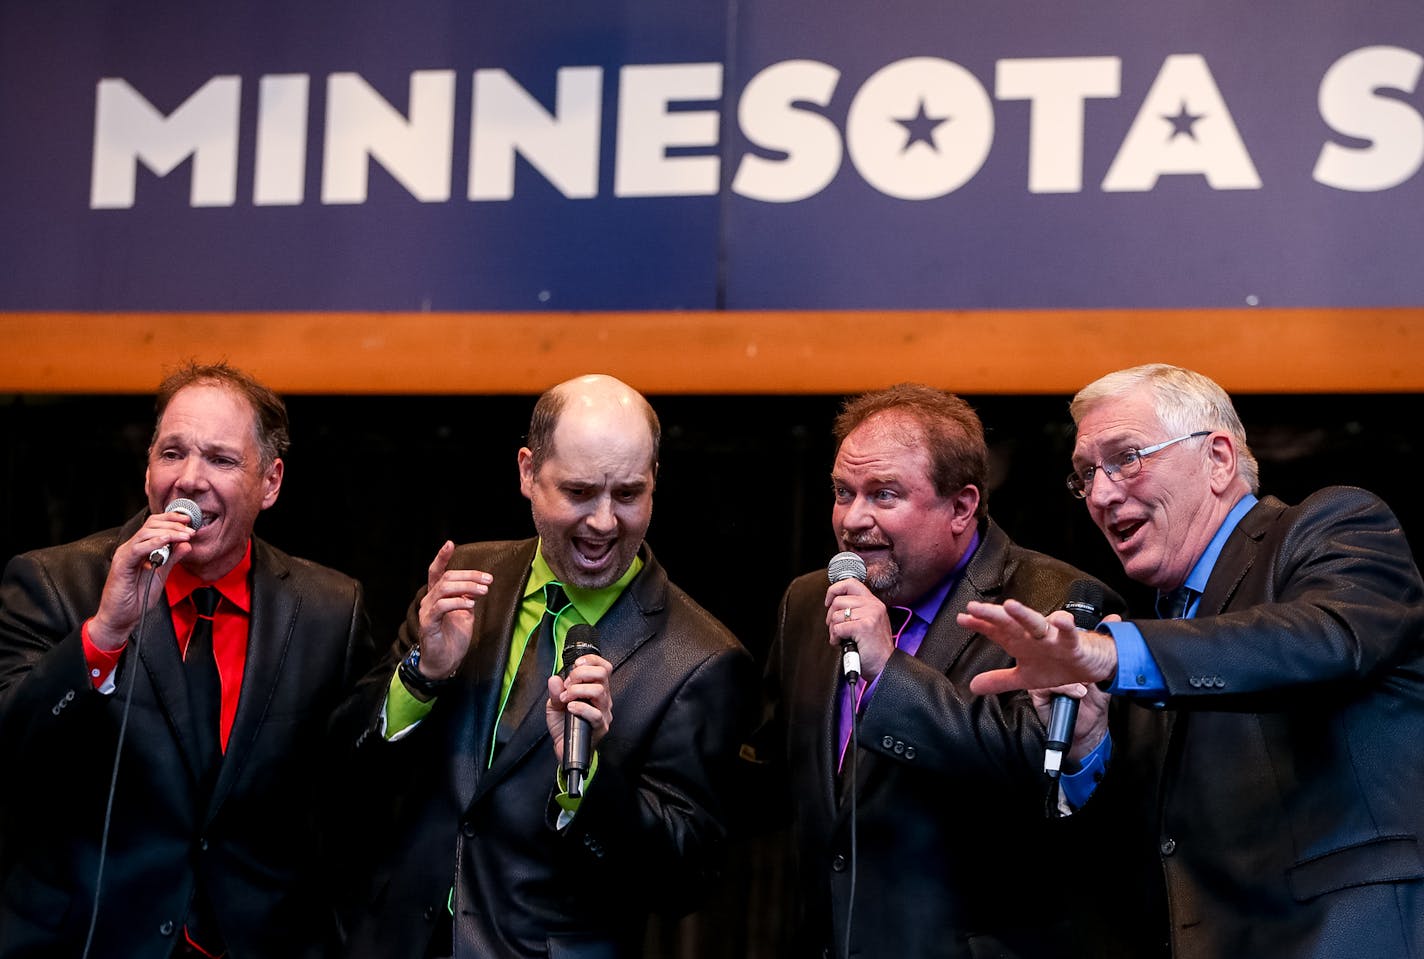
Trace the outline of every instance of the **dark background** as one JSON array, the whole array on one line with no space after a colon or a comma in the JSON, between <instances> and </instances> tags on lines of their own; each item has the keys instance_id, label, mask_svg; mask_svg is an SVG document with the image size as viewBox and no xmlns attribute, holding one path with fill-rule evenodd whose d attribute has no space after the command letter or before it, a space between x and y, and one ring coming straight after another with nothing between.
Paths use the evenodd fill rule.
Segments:
<instances>
[{"instance_id":1,"label":"dark background","mask_svg":"<svg viewBox=\"0 0 1424 959\"><path fill-rule=\"evenodd\" d=\"M280 501L258 521L258 533L287 551L343 570L364 581L376 635L392 637L440 542L531 536L528 505L518 493L516 458L533 404L533 396L390 397L289 396L293 441ZM649 541L673 579L735 631L759 660L766 653L781 592L793 576L823 566L835 549L830 530L831 423L842 396L652 396L664 428L661 469ZM119 524L144 506L142 480L153 415L150 396L0 396L4 456L0 500L0 551L5 557ZM1424 395L1242 396L1236 400L1261 467L1263 490L1293 502L1322 484L1350 483L1372 489L1391 503L1414 544L1424 541L1424 520L1413 494L1422 465L1415 425L1424 411ZM1073 441L1065 396L968 396L986 424L992 455L990 513L1020 543L1067 559L1104 579L1140 610L1150 598L1127 580L1083 508L1063 488ZM649 935L649 955L734 959L776 956L787 879L776 835L734 848L726 880L701 913L680 923L656 923Z\"/></svg>"},{"instance_id":2,"label":"dark background","mask_svg":"<svg viewBox=\"0 0 1424 959\"><path fill-rule=\"evenodd\" d=\"M293 437L281 499L258 522L258 534L291 553L333 566L363 580L377 635L392 635L439 544L448 537L458 542L532 535L527 502L519 495L516 461L533 404L531 396L297 396L288 397ZM756 655L765 651L781 590L796 574L822 567L836 548L830 530L831 423L843 396L652 396L665 432L650 543L673 579L736 632ZM4 457L0 472L0 556L67 541L121 523L144 505L142 478L153 419L151 396L0 396ZM1240 395L1236 401L1261 464L1262 490L1293 502L1321 484L1350 483L1376 491L1393 506L1412 542L1424 542L1424 518L1412 495L1423 465L1415 424L1424 412L1424 395ZM1068 559L1140 601L1082 506L1063 489L1073 439L1065 396L967 396L984 420L993 457L989 501L991 514L1019 543Z\"/></svg>"}]
</instances>

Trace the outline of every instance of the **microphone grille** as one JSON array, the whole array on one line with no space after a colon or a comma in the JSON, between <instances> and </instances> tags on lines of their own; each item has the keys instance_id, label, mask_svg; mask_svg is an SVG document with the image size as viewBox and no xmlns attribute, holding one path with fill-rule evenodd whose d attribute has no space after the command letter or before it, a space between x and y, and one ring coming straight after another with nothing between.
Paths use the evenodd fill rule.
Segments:
<instances>
[{"instance_id":1,"label":"microphone grille","mask_svg":"<svg viewBox=\"0 0 1424 959\"><path fill-rule=\"evenodd\" d=\"M570 626L566 635L561 658L562 667L566 670L582 655L601 655L597 645L598 633L596 627L581 623Z\"/></svg>"},{"instance_id":2,"label":"microphone grille","mask_svg":"<svg viewBox=\"0 0 1424 959\"><path fill-rule=\"evenodd\" d=\"M203 526L204 521L202 512L197 503L185 498L180 498L174 500L167 505L166 512L180 512L188 515L190 525L195 531Z\"/></svg>"},{"instance_id":3,"label":"microphone grille","mask_svg":"<svg viewBox=\"0 0 1424 959\"><path fill-rule=\"evenodd\" d=\"M1102 618L1102 608L1106 594L1102 584L1088 580L1075 580L1069 586L1062 608L1073 615L1076 625L1081 629L1092 630Z\"/></svg>"},{"instance_id":4,"label":"microphone grille","mask_svg":"<svg viewBox=\"0 0 1424 959\"><path fill-rule=\"evenodd\" d=\"M854 579L861 582L865 582L867 575L867 569L863 558L853 551L843 551L832 557L827 566L828 579L832 584L847 579Z\"/></svg>"}]
</instances>

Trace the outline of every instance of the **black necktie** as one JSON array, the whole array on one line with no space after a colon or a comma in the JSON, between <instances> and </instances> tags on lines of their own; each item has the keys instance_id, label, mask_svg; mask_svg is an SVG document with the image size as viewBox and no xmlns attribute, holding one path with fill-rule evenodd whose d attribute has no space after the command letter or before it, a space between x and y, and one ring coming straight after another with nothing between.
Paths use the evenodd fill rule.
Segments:
<instances>
[{"instance_id":1,"label":"black necktie","mask_svg":"<svg viewBox=\"0 0 1424 959\"><path fill-rule=\"evenodd\" d=\"M555 654L555 622L558 615L570 604L559 582L550 582L544 588L545 608L539 624L523 650L512 685L499 721L496 736L496 750L508 742L515 730L535 703L543 703L547 698L547 683L554 670Z\"/></svg>"},{"instance_id":2,"label":"black necktie","mask_svg":"<svg viewBox=\"0 0 1424 959\"><path fill-rule=\"evenodd\" d=\"M1159 617L1165 619L1175 619L1184 618L1194 596L1196 592L1185 586L1181 586L1171 592L1159 596L1156 604Z\"/></svg>"},{"instance_id":3,"label":"black necktie","mask_svg":"<svg viewBox=\"0 0 1424 959\"><path fill-rule=\"evenodd\" d=\"M222 754L220 736L221 684L213 649L213 617L221 597L215 587L203 586L194 590L191 595L198 614L185 651L184 662L195 734L199 747L199 788L197 794L199 820L204 819ZM200 879L191 903L185 929L186 939L204 954L215 957L224 956L225 950L204 885Z\"/></svg>"},{"instance_id":4,"label":"black necktie","mask_svg":"<svg viewBox=\"0 0 1424 959\"><path fill-rule=\"evenodd\" d=\"M199 749L200 765L198 771L202 788L200 794L201 802L206 805L214 774L221 760L222 753L220 744L221 684L213 649L213 619L220 597L215 587L203 585L191 593L198 615L187 644L184 661L195 736Z\"/></svg>"}]
</instances>

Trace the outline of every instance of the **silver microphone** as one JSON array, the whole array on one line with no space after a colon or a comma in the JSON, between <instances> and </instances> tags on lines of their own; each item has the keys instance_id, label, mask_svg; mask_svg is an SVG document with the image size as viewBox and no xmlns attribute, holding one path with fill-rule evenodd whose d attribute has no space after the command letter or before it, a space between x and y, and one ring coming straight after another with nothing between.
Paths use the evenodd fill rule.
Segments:
<instances>
[{"instance_id":1,"label":"silver microphone","mask_svg":"<svg viewBox=\"0 0 1424 959\"><path fill-rule=\"evenodd\" d=\"M203 526L204 521L200 507L194 502L185 498L179 498L170 502L164 512L177 512L185 514L188 518L189 524L192 529L197 530ZM150 552L148 559L151 566L155 569L164 565L168 560L170 553L170 547L166 544Z\"/></svg>"},{"instance_id":2,"label":"silver microphone","mask_svg":"<svg viewBox=\"0 0 1424 959\"><path fill-rule=\"evenodd\" d=\"M860 555L852 551L843 551L832 557L827 566L828 579L832 584L848 579L854 579L864 584L868 574L866 564ZM857 642L852 637L840 640L843 673L847 683L854 684L859 678L861 669Z\"/></svg>"}]
</instances>

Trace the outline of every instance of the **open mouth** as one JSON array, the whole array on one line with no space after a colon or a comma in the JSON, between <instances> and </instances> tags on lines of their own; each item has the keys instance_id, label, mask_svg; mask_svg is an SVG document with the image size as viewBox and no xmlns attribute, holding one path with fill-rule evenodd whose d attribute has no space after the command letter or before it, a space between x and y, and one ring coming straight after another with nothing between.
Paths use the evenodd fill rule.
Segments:
<instances>
[{"instance_id":1,"label":"open mouth","mask_svg":"<svg viewBox=\"0 0 1424 959\"><path fill-rule=\"evenodd\" d=\"M573 542L574 552L580 563L590 568L596 568L606 563L612 554L617 540L597 541L576 538Z\"/></svg>"},{"instance_id":2,"label":"open mouth","mask_svg":"<svg viewBox=\"0 0 1424 959\"><path fill-rule=\"evenodd\" d=\"M1117 543L1121 545L1126 544L1145 526L1145 521L1138 520L1113 524L1110 529Z\"/></svg>"}]
</instances>

